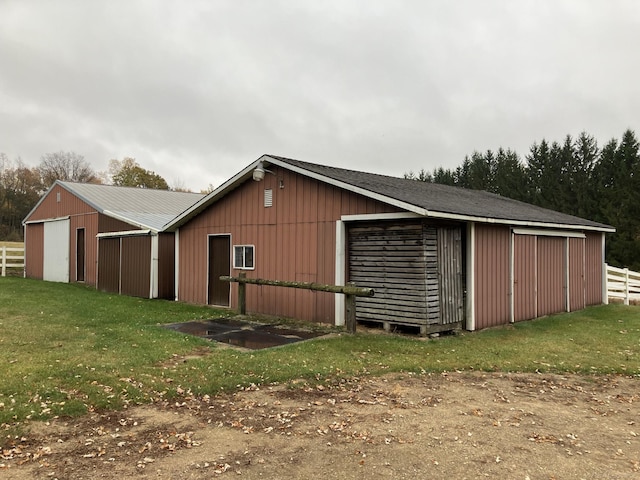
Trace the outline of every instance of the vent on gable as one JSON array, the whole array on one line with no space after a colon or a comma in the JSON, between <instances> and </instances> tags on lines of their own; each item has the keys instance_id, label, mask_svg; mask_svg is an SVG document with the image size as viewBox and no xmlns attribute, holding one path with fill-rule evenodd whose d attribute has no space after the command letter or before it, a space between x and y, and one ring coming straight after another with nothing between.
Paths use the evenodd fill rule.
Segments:
<instances>
[{"instance_id":1,"label":"vent on gable","mask_svg":"<svg viewBox=\"0 0 640 480\"><path fill-rule=\"evenodd\" d=\"M273 203L273 193L272 189L265 189L264 192L264 207L272 207Z\"/></svg>"}]
</instances>

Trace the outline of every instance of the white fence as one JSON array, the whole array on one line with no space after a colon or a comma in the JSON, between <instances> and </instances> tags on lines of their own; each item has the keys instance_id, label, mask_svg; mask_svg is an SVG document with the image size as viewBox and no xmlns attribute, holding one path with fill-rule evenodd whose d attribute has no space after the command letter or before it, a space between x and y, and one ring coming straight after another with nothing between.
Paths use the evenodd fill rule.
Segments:
<instances>
[{"instance_id":1,"label":"white fence","mask_svg":"<svg viewBox=\"0 0 640 480\"><path fill-rule=\"evenodd\" d=\"M0 256L1 276L4 277L6 276L8 268L24 268L24 247L14 247L0 246Z\"/></svg>"},{"instance_id":2,"label":"white fence","mask_svg":"<svg viewBox=\"0 0 640 480\"><path fill-rule=\"evenodd\" d=\"M628 269L622 269L606 265L607 279L607 290L608 298L613 299L622 299L625 305L629 305L630 301L635 302L640 302L640 273L632 271Z\"/></svg>"}]
</instances>

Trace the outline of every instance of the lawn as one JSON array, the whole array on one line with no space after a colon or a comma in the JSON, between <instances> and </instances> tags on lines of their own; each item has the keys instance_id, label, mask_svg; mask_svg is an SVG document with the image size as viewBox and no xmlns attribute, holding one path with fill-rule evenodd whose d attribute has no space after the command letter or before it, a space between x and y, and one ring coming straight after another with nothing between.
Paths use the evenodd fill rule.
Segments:
<instances>
[{"instance_id":1,"label":"lawn","mask_svg":"<svg viewBox=\"0 0 640 480\"><path fill-rule=\"evenodd\" d=\"M53 283L10 277L0 279L0 424L8 431L26 420L80 415L90 411L123 408L128 405L175 399L183 395L210 395L254 384L336 382L339 378L397 372L434 372L462 370L574 373L591 375L618 374L640 377L640 307L615 305L593 307L585 310L473 333L464 333L430 340L377 333L341 334L273 349L250 351L222 348L205 340L160 328L162 324L227 315L227 311L160 300L148 300L102 293L82 285Z\"/></svg>"}]
</instances>

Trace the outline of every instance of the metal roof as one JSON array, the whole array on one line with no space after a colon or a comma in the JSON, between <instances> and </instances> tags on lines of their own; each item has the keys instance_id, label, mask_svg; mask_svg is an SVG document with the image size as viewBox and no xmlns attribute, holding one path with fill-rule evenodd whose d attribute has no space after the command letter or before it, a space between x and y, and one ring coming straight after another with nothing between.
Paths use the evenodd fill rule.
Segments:
<instances>
[{"instance_id":1,"label":"metal roof","mask_svg":"<svg viewBox=\"0 0 640 480\"><path fill-rule=\"evenodd\" d=\"M339 187L426 217L535 227L580 229L610 232L616 231L611 226L540 207L487 192L370 173L322 165L271 155L264 155L177 217L169 224L164 227L168 230L174 229L188 221L209 205L250 179L254 169L261 161L265 166L276 165Z\"/></svg>"},{"instance_id":2,"label":"metal roof","mask_svg":"<svg viewBox=\"0 0 640 480\"><path fill-rule=\"evenodd\" d=\"M96 184L66 182L57 180L49 191L59 185L88 204L99 212L112 217L142 228L147 228L157 232L166 224L204 197L202 194L130 187ZM40 202L32 211L36 209Z\"/></svg>"}]
</instances>

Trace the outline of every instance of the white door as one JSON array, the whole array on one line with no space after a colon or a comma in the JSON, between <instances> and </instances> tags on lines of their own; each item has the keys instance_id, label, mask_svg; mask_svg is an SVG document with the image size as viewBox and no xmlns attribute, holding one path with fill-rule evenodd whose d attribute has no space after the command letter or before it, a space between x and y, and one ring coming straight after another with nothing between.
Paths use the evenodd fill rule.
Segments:
<instances>
[{"instance_id":1,"label":"white door","mask_svg":"<svg viewBox=\"0 0 640 480\"><path fill-rule=\"evenodd\" d=\"M70 223L69 219L44 222L44 247L43 280L69 283L69 247Z\"/></svg>"}]
</instances>

